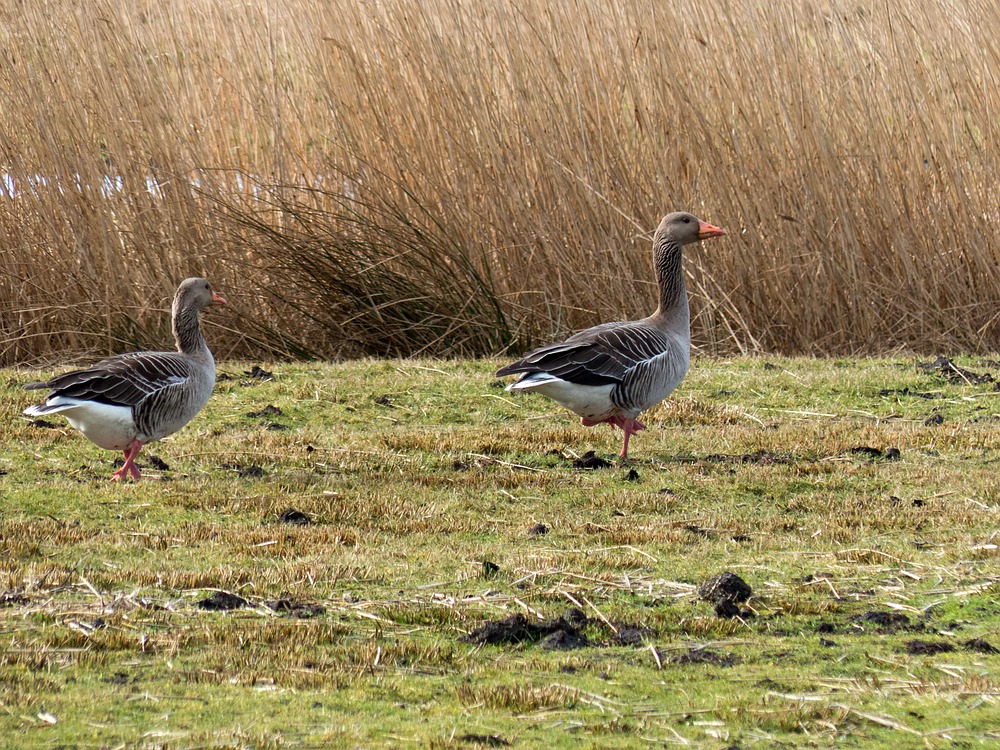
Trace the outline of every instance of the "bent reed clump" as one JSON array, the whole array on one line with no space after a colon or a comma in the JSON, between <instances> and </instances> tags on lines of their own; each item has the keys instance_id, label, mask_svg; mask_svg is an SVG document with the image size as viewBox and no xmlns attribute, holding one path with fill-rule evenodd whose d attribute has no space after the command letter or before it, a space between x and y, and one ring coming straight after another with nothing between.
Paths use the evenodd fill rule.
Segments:
<instances>
[{"instance_id":1,"label":"bent reed clump","mask_svg":"<svg viewBox=\"0 0 1000 750\"><path fill-rule=\"evenodd\" d=\"M48 360L55 352L106 353L151 346L170 339L162 311L177 280L198 272L231 297L233 313L210 334L221 356L452 355L512 351L600 321L649 314L656 294L649 258L649 233L668 210L687 208L730 230L729 241L687 256L694 343L707 351L856 352L894 348L996 350L1000 279L995 272L998 138L1000 43L991 32L1000 20L995 4L910 1L897 6L784 0L759 6L726 0L655 6L629 0L607 9L577 0L509 6L483 2L379 3L186 0L170 4L103 0L96 6L33 4L0 8L3 157L0 161L0 364Z\"/></svg>"}]
</instances>

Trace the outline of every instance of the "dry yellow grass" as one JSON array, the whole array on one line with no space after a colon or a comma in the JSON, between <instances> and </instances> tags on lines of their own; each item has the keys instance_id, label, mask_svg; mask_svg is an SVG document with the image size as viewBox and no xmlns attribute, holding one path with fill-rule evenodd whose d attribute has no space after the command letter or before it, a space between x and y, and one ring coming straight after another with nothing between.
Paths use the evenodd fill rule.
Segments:
<instances>
[{"instance_id":1,"label":"dry yellow grass","mask_svg":"<svg viewBox=\"0 0 1000 750\"><path fill-rule=\"evenodd\" d=\"M610 6L577 0L457 3L181 0L170 4L107 0L84 5L62 2L7 4L0 8L2 178L0 204L0 363L37 360L56 353L106 351L168 341L164 309L179 278L205 273L235 304L210 335L222 354L320 354L495 351L612 317L645 315L653 304L648 234L664 211L684 206L731 230L730 239L693 252L689 261L696 343L711 349L823 352L998 348L997 120L1000 10L995 3L911 0L901 4L701 1L666 4L627 0Z\"/></svg>"}]
</instances>

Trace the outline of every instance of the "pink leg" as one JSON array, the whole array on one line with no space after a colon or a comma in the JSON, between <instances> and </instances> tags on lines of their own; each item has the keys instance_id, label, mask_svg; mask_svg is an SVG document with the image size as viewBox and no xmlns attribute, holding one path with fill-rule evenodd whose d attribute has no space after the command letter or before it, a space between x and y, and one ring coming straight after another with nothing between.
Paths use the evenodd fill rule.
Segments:
<instances>
[{"instance_id":1,"label":"pink leg","mask_svg":"<svg viewBox=\"0 0 1000 750\"><path fill-rule=\"evenodd\" d=\"M602 420L592 420L585 418L581 418L581 423L585 426L595 426L599 424L606 423L613 427L620 427L624 432L623 447L619 457L622 459L627 459L627 451L630 436L634 433L645 429L645 425L641 422L635 419L628 418L617 416L613 416Z\"/></svg>"},{"instance_id":2,"label":"pink leg","mask_svg":"<svg viewBox=\"0 0 1000 750\"><path fill-rule=\"evenodd\" d=\"M619 457L623 460L627 460L627 454L629 439L632 434L645 429L645 425L640 421L633 419L623 419L618 423L624 432L623 447Z\"/></svg>"},{"instance_id":3,"label":"pink leg","mask_svg":"<svg viewBox=\"0 0 1000 750\"><path fill-rule=\"evenodd\" d=\"M123 451L125 462L123 466L111 476L111 481L116 482L125 479L126 472L133 480L139 480L141 476L139 469L135 466L134 461L142 447L142 443L136 438L129 448Z\"/></svg>"}]
</instances>

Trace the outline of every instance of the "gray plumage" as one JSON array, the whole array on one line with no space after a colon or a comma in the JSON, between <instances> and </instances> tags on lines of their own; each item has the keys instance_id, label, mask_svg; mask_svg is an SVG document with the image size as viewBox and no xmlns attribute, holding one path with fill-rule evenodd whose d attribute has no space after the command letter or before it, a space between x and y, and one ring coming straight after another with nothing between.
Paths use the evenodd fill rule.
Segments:
<instances>
[{"instance_id":1,"label":"gray plumage","mask_svg":"<svg viewBox=\"0 0 1000 750\"><path fill-rule=\"evenodd\" d=\"M51 388L45 403L29 407L24 413L33 416L63 413L75 428L100 447L124 452L126 463L111 479L118 481L127 473L137 480L140 474L133 461L143 444L161 439L181 429L205 406L214 387L215 362L200 329L199 312L209 305L226 303L203 278L189 278L179 286L172 304L172 324L177 352L135 352L107 358L88 368L63 374L44 382L27 384L26 389Z\"/></svg>"},{"instance_id":2,"label":"gray plumage","mask_svg":"<svg viewBox=\"0 0 1000 750\"><path fill-rule=\"evenodd\" d=\"M621 457L626 459L629 435L645 427L635 418L643 411L662 401L676 388L688 371L690 354L690 318L687 295L682 270L682 246L724 234L724 230L706 223L685 212L675 212L664 217L656 231L653 242L654 269L658 285L659 305L653 314L642 320L606 323L574 334L565 341L541 347L497 372L498 376L521 374L521 378L507 389L537 391L550 397L579 415L587 426L606 422L622 428L625 432Z\"/></svg>"}]
</instances>

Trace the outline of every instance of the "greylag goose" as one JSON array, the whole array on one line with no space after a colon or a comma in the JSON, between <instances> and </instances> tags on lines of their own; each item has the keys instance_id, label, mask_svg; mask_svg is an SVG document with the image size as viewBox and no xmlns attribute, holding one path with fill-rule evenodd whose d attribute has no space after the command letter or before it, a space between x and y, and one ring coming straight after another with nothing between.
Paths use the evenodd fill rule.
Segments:
<instances>
[{"instance_id":1,"label":"greylag goose","mask_svg":"<svg viewBox=\"0 0 1000 750\"><path fill-rule=\"evenodd\" d=\"M689 370L690 322L688 300L682 269L682 249L684 245L726 234L725 230L702 221L687 212L675 212L664 217L656 230L653 241L654 268L659 292L659 304L652 316L634 321L605 323L574 334L564 342L547 345L534 350L520 360L500 369L496 376L522 374L521 378L508 386L508 390L538 391L579 415L584 426L592 426L603 423L623 428L624 436L620 459L627 459L630 436L646 426L635 418L643 411L661 402L676 388Z\"/></svg>"},{"instance_id":2,"label":"greylag goose","mask_svg":"<svg viewBox=\"0 0 1000 750\"><path fill-rule=\"evenodd\" d=\"M123 451L125 464L111 476L111 481L120 481L128 475L137 481L141 476L135 460L144 444L164 438L185 426L207 403L215 383L215 362L201 331L198 312L211 304L227 304L225 299L213 291L208 280L190 277L181 283L172 300L172 324L177 352L134 352L107 358L86 369L69 372L47 381L27 384L26 389L53 389L44 403L28 407L23 413L34 417L62 412L73 427L95 444L106 449Z\"/></svg>"}]
</instances>

